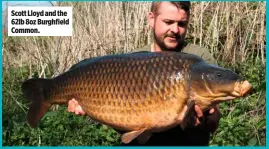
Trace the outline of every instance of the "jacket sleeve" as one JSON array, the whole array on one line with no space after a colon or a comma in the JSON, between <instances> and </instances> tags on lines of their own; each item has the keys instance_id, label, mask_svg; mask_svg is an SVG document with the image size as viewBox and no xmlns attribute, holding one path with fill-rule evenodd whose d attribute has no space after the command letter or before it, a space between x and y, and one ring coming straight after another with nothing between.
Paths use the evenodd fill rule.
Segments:
<instances>
[{"instance_id":1,"label":"jacket sleeve","mask_svg":"<svg viewBox=\"0 0 269 149\"><path fill-rule=\"evenodd\" d=\"M217 62L209 51L208 49L201 47L197 45L192 44L188 44L188 45L184 47L182 51L186 53L188 53L196 55L200 57L206 61L206 62L210 64L217 65Z\"/></svg>"}]
</instances>

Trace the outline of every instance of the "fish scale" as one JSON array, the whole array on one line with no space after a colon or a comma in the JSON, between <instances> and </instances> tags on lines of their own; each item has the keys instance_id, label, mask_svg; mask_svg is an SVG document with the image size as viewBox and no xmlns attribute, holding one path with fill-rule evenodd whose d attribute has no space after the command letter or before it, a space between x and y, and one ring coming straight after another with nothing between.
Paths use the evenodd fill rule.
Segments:
<instances>
[{"instance_id":1,"label":"fish scale","mask_svg":"<svg viewBox=\"0 0 269 149\"><path fill-rule=\"evenodd\" d=\"M180 125L183 129L195 120L192 114L194 110L194 102L204 111L214 104L230 100L247 94L251 90L251 85L248 81L243 79L233 72L227 69L208 64L203 60L197 56L191 54L171 52L164 52L154 53L148 52L146 53L139 53L105 56L87 59L75 65L68 71L52 79L32 79L25 81L22 85L23 93L31 102L27 118L29 123L32 127L36 126L52 104L67 104L72 98L79 102L77 106L82 108L85 113L93 119L99 122L107 125L117 130L126 131L122 136L122 142L127 143L143 133L142 137L151 133L156 132L164 131L175 126Z\"/></svg>"},{"instance_id":2,"label":"fish scale","mask_svg":"<svg viewBox=\"0 0 269 149\"><path fill-rule=\"evenodd\" d=\"M98 120L100 116L102 121L109 123L109 125L113 125L113 123L107 122L108 115L112 112L101 107L110 107L108 106L103 106L107 103L103 101L110 100L101 95L107 95L112 98L114 93L120 98L109 99L113 101L113 105L123 123L120 127L126 127L126 120L132 115L141 115L143 109L147 109L152 107L144 107L148 106L142 101L147 99L146 98L154 100L152 103L157 104L161 104L162 97L166 90L162 89L158 92L153 89L149 90L148 89L154 82L158 80L152 78L157 76L156 73L161 72L165 72L165 70L158 66L163 65L168 65L163 63L156 63L161 62L157 56L156 61L153 58L149 61L139 59L136 63L131 60L133 66L129 68L128 64L124 65L117 62L122 62L127 59L122 59L118 61L115 59L107 61L102 61L103 64L97 64L94 68L99 70L97 75L87 76L87 80L83 79L86 78L85 74L94 74L90 71L96 71L93 69L86 69L86 68L78 70L74 76L81 76L74 79L77 83L73 88L75 91L78 87L80 89L78 93L85 90L86 85L83 84L83 82L88 82L87 85L95 88L88 87L93 91L86 91L89 92L93 92L86 99L85 96L77 97L78 101L82 105L82 107L91 117L91 109L96 109L92 111L98 111L94 113L98 113L94 118ZM111 73L121 73L117 76L120 76L116 84L110 76L109 71L109 67L119 64L120 68L119 67L118 71L112 68ZM124 102L128 105L129 103L132 108L128 114L124 114L125 107L119 106L126 100L130 100L131 102ZM168 80L163 82L159 82L160 86L169 86ZM105 89L109 86L108 85L112 86L116 92L110 92ZM98 102L98 99L101 103L94 105L91 101L95 98ZM138 122L136 123L141 123L141 119L138 118L138 120L132 120ZM134 78L128 76L132 76L133 72L139 72L134 74ZM129 88L135 88L136 86L136 90L132 90ZM161 109L165 108L161 106L157 107ZM147 66L140 66L147 63ZM167 67L168 70L171 70L171 67ZM129 83L131 82L136 82L136 84ZM152 67L156 69L148 69ZM154 71L159 67L158 71ZM149 77L151 73L153 77ZM126 85L123 88L122 84ZM64 91L57 91L58 92L66 92ZM95 108L91 107L92 104ZM107 65L109 61L110 65ZM56 96L51 98L57 98ZM152 108L157 108L154 106ZM146 71L147 70L152 70L150 71ZM73 83L72 81L69 83ZM108 92L108 94L105 93ZM54 100L57 101L57 99Z\"/></svg>"}]
</instances>

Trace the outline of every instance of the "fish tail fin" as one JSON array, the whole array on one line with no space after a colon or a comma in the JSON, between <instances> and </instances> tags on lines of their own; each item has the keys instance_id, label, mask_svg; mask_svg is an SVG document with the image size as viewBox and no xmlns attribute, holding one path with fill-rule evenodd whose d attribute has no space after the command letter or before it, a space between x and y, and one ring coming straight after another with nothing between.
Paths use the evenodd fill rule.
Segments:
<instances>
[{"instance_id":1,"label":"fish tail fin","mask_svg":"<svg viewBox=\"0 0 269 149\"><path fill-rule=\"evenodd\" d=\"M27 120L31 127L36 127L39 122L48 110L52 104L48 101L45 99L44 92L46 87L50 84L50 80L46 79L31 79L24 82L23 83L21 87L24 95L31 103L29 108L27 116Z\"/></svg>"}]
</instances>

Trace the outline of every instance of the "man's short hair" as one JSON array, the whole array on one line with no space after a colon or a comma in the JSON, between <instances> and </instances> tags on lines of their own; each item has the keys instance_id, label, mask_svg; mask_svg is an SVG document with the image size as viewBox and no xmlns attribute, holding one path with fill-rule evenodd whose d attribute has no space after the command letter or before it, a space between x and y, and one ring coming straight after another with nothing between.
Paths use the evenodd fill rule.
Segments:
<instances>
[{"instance_id":1,"label":"man's short hair","mask_svg":"<svg viewBox=\"0 0 269 149\"><path fill-rule=\"evenodd\" d=\"M190 5L191 7L190 1L180 1L176 2L174 1L169 2L178 8L179 9L183 9L189 16L190 12ZM152 12L156 14L158 14L158 10L160 5L162 2L152 2L151 8L151 12Z\"/></svg>"}]
</instances>

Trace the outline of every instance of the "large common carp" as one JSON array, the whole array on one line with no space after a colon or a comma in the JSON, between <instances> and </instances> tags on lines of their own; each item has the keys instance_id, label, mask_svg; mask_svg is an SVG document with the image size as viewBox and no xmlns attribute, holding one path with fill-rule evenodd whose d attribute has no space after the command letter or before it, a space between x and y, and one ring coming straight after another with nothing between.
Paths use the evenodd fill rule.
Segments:
<instances>
[{"instance_id":1,"label":"large common carp","mask_svg":"<svg viewBox=\"0 0 269 149\"><path fill-rule=\"evenodd\" d=\"M28 113L28 121L31 127L35 127L52 104L67 104L69 100L75 98L88 116L97 121L118 130L127 131L122 136L122 142L127 143L135 138L147 140L153 132L159 132L180 125L184 128L189 115L190 110L183 110L186 105L191 109L194 103L198 105L204 112L211 106L218 103L230 100L245 95L251 88L250 83L240 77L235 73L230 70L213 65L207 64L204 60L197 56L185 53L171 52L162 52L158 53L144 52L137 53L106 56L88 59L74 66L68 71L52 79L32 79L25 81L22 85L22 90L27 99L31 100L31 104Z\"/></svg>"}]
</instances>

